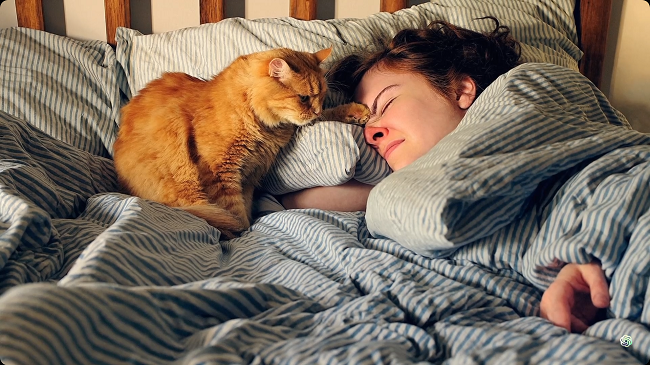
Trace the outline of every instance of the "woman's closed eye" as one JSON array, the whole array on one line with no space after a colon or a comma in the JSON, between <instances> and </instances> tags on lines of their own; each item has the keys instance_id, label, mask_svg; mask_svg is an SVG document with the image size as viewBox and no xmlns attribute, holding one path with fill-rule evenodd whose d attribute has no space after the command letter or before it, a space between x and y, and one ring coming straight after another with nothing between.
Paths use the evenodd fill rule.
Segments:
<instances>
[{"instance_id":1,"label":"woman's closed eye","mask_svg":"<svg viewBox=\"0 0 650 365\"><path fill-rule=\"evenodd\" d=\"M396 98L397 97L394 97L390 99L383 105L378 113L371 114L367 123L365 124L371 126L379 120L380 120L392 103Z\"/></svg>"},{"instance_id":2,"label":"woman's closed eye","mask_svg":"<svg viewBox=\"0 0 650 365\"><path fill-rule=\"evenodd\" d=\"M396 98L397 97L394 97L390 99L385 103L381 109L380 116L381 117L386 111L392 103Z\"/></svg>"}]
</instances>

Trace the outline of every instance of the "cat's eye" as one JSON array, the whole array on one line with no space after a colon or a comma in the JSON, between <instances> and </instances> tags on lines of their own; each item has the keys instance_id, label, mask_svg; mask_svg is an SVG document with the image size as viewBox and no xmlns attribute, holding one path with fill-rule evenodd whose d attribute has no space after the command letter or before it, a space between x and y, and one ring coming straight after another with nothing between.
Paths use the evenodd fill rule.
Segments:
<instances>
[{"instance_id":1,"label":"cat's eye","mask_svg":"<svg viewBox=\"0 0 650 365\"><path fill-rule=\"evenodd\" d=\"M306 103L309 101L310 97L307 95L299 95L300 100L302 103Z\"/></svg>"}]
</instances>

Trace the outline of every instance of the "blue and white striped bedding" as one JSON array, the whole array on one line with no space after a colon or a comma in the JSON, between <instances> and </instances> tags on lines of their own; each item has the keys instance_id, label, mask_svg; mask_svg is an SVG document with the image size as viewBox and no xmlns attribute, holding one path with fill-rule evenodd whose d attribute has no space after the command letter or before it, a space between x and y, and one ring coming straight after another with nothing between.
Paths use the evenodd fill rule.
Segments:
<instances>
[{"instance_id":1,"label":"blue and white striped bedding","mask_svg":"<svg viewBox=\"0 0 650 365\"><path fill-rule=\"evenodd\" d=\"M650 137L628 130L624 117L611 108L602 95L573 71L580 56L572 16L573 0L438 0L392 15L384 14L358 21L235 20L200 28L240 27L260 43L235 42L240 47L283 45L294 40L306 48L324 39L342 39L347 47L362 47L375 34L387 35L405 24L424 24L433 15L464 26L481 26L469 20L487 13L506 21L524 43L524 60L553 62L568 68L546 65L522 66L496 83L480 97L459 129L438 146L453 146L382 180L387 173L365 149L359 129L340 125L335 136L326 124L316 125L291 147L317 153L324 140L343 148L322 156L294 155L274 167L299 178L266 182L270 190L283 193L306 185L337 184L352 177L378 185L371 195L368 214L283 209L268 195L258 202L258 220L241 238L219 243L219 231L185 212L118 193L115 172L110 158L121 104L134 86L134 62L166 61L152 56L131 60L123 47L114 52L102 42L82 42L27 29L0 29L0 299L0 361L5 364L203 364L242 363L271 364L638 364L650 361L649 219ZM583 262L593 257L601 259L610 283L612 302L607 318L580 335L570 334L538 317L542 291L554 277L560 262ZM457 160L459 150L466 159L454 191L474 203L452 205L461 218L452 226L440 221L431 201L446 183L413 185L404 198L393 188L408 183L409 170L431 182L430 172ZM574 163L574 168L535 189L533 181L550 172L524 160L526 149ZM541 127L557 132L567 114L572 116L574 139L525 139ZM486 140L540 142L509 155L480 142L468 150L462 142ZM518 159L528 162L531 180L507 182L518 170L499 169ZM342 160L334 176L321 168L324 161ZM505 193L485 204L474 192ZM470 157L492 160L495 169L486 169ZM618 340L626 334L633 344L623 349ZM599 151L584 148L591 138ZM139 46L148 47L147 37L138 37ZM196 53L208 49L188 46ZM522 110L534 112L523 119Z\"/></svg>"},{"instance_id":2,"label":"blue and white striped bedding","mask_svg":"<svg viewBox=\"0 0 650 365\"><path fill-rule=\"evenodd\" d=\"M242 237L222 243L217 230L185 212L115 192L115 174L110 160L75 148L49 136L21 119L0 112L0 360L6 364L216 364L228 363L281 364L524 364L641 364L650 360L650 299L648 285L650 224L649 219L650 137L597 121L603 110L584 109L574 115L583 117L581 130L594 133L604 127L625 141L601 156L570 154L566 158L582 161L575 173L545 190L535 190L539 197L523 212L537 217L480 243L466 245L445 257L429 258L409 250L392 239L371 237L365 214L311 210L265 211ZM537 316L544 281L535 282L530 272L552 275L557 261L526 260L526 256L546 259L551 251L579 261L593 255L597 246L611 284L612 304L607 319L592 326L582 335L570 334ZM514 71L508 79L519 87L506 89L523 97L499 100L495 115L516 117L517 105L532 103L539 112L549 116L558 110L545 107L549 99L570 103L572 89L562 89L576 72L557 66L531 65L521 78ZM569 241L554 241L555 233L573 226L572 207L583 201L589 205L602 197L609 197L613 208L596 210L583 216L583 227L602 234ZM555 88L535 89L540 77L529 77L535 73L557 77ZM583 105L607 105L596 93L581 93ZM584 175L594 176L605 170L601 185L593 185ZM553 153L559 145L553 144L537 149L541 156ZM625 349L618 341L623 335L631 336L633 344ZM536 232L534 244L521 244L526 233ZM379 190L400 175L399 171L377 185ZM624 121L618 113L604 112L605 116ZM486 131L497 132L500 118ZM607 170L592 169L603 162Z\"/></svg>"},{"instance_id":3,"label":"blue and white striped bedding","mask_svg":"<svg viewBox=\"0 0 650 365\"><path fill-rule=\"evenodd\" d=\"M112 157L112 149L117 133L119 109L123 99L122 89L127 90L128 86L122 72L118 72L117 56L109 44L99 41L80 41L28 28L6 28L0 30L0 110L27 121L56 138L88 152L105 157Z\"/></svg>"}]
</instances>

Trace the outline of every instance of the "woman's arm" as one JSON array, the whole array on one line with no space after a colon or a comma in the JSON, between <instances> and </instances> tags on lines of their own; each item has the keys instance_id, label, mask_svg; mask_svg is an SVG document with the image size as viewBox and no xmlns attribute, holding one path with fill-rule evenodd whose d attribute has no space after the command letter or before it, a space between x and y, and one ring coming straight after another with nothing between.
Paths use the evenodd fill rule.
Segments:
<instances>
[{"instance_id":1,"label":"woman's arm","mask_svg":"<svg viewBox=\"0 0 650 365\"><path fill-rule=\"evenodd\" d=\"M276 197L286 209L314 208L337 211L365 211L368 197L373 186L361 183L355 180L351 180L341 185L310 188Z\"/></svg>"}]
</instances>

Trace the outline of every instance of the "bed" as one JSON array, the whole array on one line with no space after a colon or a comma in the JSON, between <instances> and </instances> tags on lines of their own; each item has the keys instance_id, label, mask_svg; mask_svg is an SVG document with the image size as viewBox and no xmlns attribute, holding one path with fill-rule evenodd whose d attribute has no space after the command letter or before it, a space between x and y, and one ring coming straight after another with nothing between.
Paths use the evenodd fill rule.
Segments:
<instances>
[{"instance_id":1,"label":"bed","mask_svg":"<svg viewBox=\"0 0 650 365\"><path fill-rule=\"evenodd\" d=\"M19 27L0 30L0 254L0 361L5 364L444 364L643 364L650 361L649 237L650 233L650 136L631 129L624 115L613 108L598 88L601 78L610 1L438 0L409 7L407 1L381 1L382 12L363 18L318 20L316 0L290 0L290 17L260 19L224 18L224 1L200 0L201 26L148 35L131 28L128 0L105 0L107 42L78 40L45 32L41 0L16 0ZM179 210L120 193L111 159L121 107L149 81L165 70L183 71L202 78L215 74L239 55L279 46L310 50L333 44L332 61L351 52L370 49L405 27L422 26L439 17L472 29L487 30L491 24L475 19L491 14L513 29L514 36L521 41L524 64L501 76L478 98L459 127L415 163L395 173L364 142L360 127L324 121L300 129L263 181L263 194L256 203L254 224L238 238L220 242L220 232L202 220ZM557 327L539 316L540 298L564 263L583 263L599 259L610 284L611 304L604 318L579 335ZM313 186L337 185L352 179L375 185L366 212L338 212L313 209L285 210L272 196ZM331 105L342 102L334 92L325 101Z\"/></svg>"}]
</instances>

